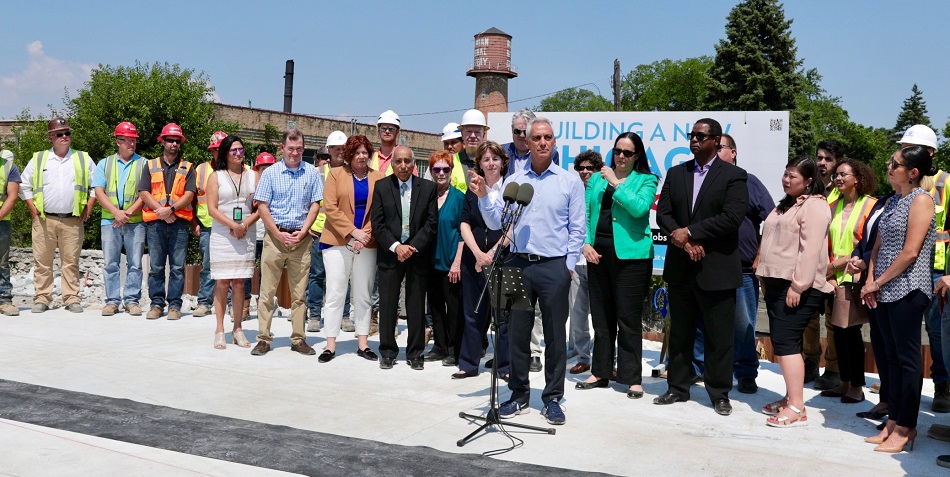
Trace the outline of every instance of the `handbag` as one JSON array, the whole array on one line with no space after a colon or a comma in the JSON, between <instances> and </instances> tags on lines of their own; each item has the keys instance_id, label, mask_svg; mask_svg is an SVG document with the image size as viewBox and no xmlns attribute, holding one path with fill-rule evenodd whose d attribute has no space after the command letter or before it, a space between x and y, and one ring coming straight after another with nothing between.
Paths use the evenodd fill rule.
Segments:
<instances>
[{"instance_id":1,"label":"handbag","mask_svg":"<svg viewBox=\"0 0 950 477\"><path fill-rule=\"evenodd\" d=\"M833 326L845 328L862 325L868 322L868 307L862 303L860 296L860 291L863 285L862 283L845 283L835 287L834 300L832 311L831 322Z\"/></svg>"}]
</instances>

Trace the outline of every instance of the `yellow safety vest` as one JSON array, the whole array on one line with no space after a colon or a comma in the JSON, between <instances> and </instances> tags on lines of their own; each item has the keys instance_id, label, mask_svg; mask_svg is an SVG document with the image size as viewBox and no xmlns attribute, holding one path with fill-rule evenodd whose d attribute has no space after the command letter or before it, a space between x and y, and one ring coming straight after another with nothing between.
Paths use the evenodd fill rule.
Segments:
<instances>
[{"instance_id":1,"label":"yellow safety vest","mask_svg":"<svg viewBox=\"0 0 950 477\"><path fill-rule=\"evenodd\" d=\"M830 204L833 216L829 229L829 241L831 249L831 260L836 260L843 257L850 256L860 240L866 218L878 199L865 195L857 199L854 207L842 232L842 214L844 202L842 197ZM842 270L835 270L835 278L838 284L853 282L853 277Z\"/></svg>"},{"instance_id":2,"label":"yellow safety vest","mask_svg":"<svg viewBox=\"0 0 950 477\"><path fill-rule=\"evenodd\" d=\"M6 160L0 169L0 206L1 208L7 198L7 193L8 177L14 163L13 159ZM11 214L7 214L2 220L6 221L10 221Z\"/></svg>"},{"instance_id":3,"label":"yellow safety vest","mask_svg":"<svg viewBox=\"0 0 950 477\"><path fill-rule=\"evenodd\" d=\"M196 214L199 221L203 227L208 228L212 226L212 218L209 213L207 203L207 197L206 188L208 179L214 171L211 162L209 161L198 165L196 169L196 181L197 197Z\"/></svg>"},{"instance_id":4,"label":"yellow safety vest","mask_svg":"<svg viewBox=\"0 0 950 477\"><path fill-rule=\"evenodd\" d=\"M84 151L72 150L71 158L75 169L75 176L79 182L74 184L74 199L73 216L80 216L88 201L88 194L90 182L87 165L88 156ZM49 151L42 151L34 154L31 160L34 164L34 171L32 179L32 199L41 218L45 219L43 172Z\"/></svg>"},{"instance_id":5,"label":"yellow safety vest","mask_svg":"<svg viewBox=\"0 0 950 477\"><path fill-rule=\"evenodd\" d=\"M451 185L465 194L468 188L468 182L469 178L466 171L466 167L462 164L458 153L453 154L454 162L451 175Z\"/></svg>"},{"instance_id":6,"label":"yellow safety vest","mask_svg":"<svg viewBox=\"0 0 950 477\"><path fill-rule=\"evenodd\" d=\"M379 171L380 170L379 166L380 162L379 155L379 151L374 151L373 155L370 161L369 166L370 169ZM386 170L380 172L383 172L384 176L390 176L393 172L391 161L388 165Z\"/></svg>"},{"instance_id":7,"label":"yellow safety vest","mask_svg":"<svg viewBox=\"0 0 950 477\"><path fill-rule=\"evenodd\" d=\"M142 167L145 159L141 158L135 159L124 185L122 194L124 210L128 210L139 196L137 185L142 174ZM104 190L110 201L114 206L119 207L119 188L118 155L113 155L106 158L105 171L105 176L106 182ZM143 221L141 209L135 214L129 217L128 223L138 223ZM102 219L114 219L114 216L107 208L103 207L101 213Z\"/></svg>"},{"instance_id":8,"label":"yellow safety vest","mask_svg":"<svg viewBox=\"0 0 950 477\"><path fill-rule=\"evenodd\" d=\"M324 229L326 218L325 212L320 211L311 228L311 232L312 231L320 235ZM329 174L331 168L327 165L323 165L318 169L323 175L325 184ZM321 205L321 211L322 209L322 203Z\"/></svg>"},{"instance_id":9,"label":"yellow safety vest","mask_svg":"<svg viewBox=\"0 0 950 477\"><path fill-rule=\"evenodd\" d=\"M934 200L935 204L936 239L934 256L933 269L947 272L947 248L950 241L950 231L946 230L946 225L947 209L950 204L948 197L950 190L947 183L950 183L950 173L940 170L934 178L934 187L929 191Z\"/></svg>"}]
</instances>

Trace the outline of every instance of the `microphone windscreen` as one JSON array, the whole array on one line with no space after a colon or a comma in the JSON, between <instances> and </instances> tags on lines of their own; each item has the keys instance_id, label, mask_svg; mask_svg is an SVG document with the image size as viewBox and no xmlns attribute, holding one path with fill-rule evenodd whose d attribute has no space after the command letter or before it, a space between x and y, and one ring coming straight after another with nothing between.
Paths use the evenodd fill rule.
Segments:
<instances>
[{"instance_id":1,"label":"microphone windscreen","mask_svg":"<svg viewBox=\"0 0 950 477\"><path fill-rule=\"evenodd\" d=\"M520 186L516 199L516 202L521 205L526 205L530 203L533 197L534 192L532 184L525 183Z\"/></svg>"},{"instance_id":2,"label":"microphone windscreen","mask_svg":"<svg viewBox=\"0 0 950 477\"><path fill-rule=\"evenodd\" d=\"M510 182L505 188L503 194L503 198L505 202L510 203L515 201L518 196L519 190L519 184L514 182Z\"/></svg>"}]
</instances>

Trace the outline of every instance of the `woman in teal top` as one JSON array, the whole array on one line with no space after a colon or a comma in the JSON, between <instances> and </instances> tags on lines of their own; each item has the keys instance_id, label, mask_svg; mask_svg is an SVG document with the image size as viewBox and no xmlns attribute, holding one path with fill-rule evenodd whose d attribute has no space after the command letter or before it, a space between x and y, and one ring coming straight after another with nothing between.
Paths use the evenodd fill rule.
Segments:
<instances>
[{"instance_id":1,"label":"woman in teal top","mask_svg":"<svg viewBox=\"0 0 950 477\"><path fill-rule=\"evenodd\" d=\"M656 196L658 178L650 172L642 140L636 133L626 132L617 137L612 152L612 166L605 166L589 180L586 192L587 214L587 236L583 250L588 265L590 304L594 334L592 374L586 381L577 383L576 389L589 389L608 386L614 363L615 341L617 344L617 382L628 386L627 398L638 399L643 396L642 379L642 312L644 299L648 291L652 272L653 246L649 215Z\"/></svg>"},{"instance_id":2,"label":"woman in teal top","mask_svg":"<svg viewBox=\"0 0 950 477\"><path fill-rule=\"evenodd\" d=\"M433 249L433 266L428 276L427 297L431 313L434 344L429 353L424 357L426 361L442 361L443 366L456 366L462 337L461 290L461 261L464 244L460 231L461 217L464 204L464 194L451 185L452 170L454 161L447 151L436 151L430 158L430 173L437 186L438 208L438 223L435 247Z\"/></svg>"}]
</instances>

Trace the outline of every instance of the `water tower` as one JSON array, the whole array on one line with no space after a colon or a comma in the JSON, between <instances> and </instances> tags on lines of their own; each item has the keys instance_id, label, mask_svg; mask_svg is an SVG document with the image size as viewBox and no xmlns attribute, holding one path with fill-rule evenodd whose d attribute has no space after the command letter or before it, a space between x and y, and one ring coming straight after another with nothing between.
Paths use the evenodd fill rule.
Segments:
<instances>
[{"instance_id":1,"label":"water tower","mask_svg":"<svg viewBox=\"0 0 950 477\"><path fill-rule=\"evenodd\" d=\"M517 76L517 68L511 64L511 36L494 27L474 35L475 41L474 63L469 67L467 75L476 78L474 107L486 114L490 112L508 112L508 80Z\"/></svg>"}]
</instances>

